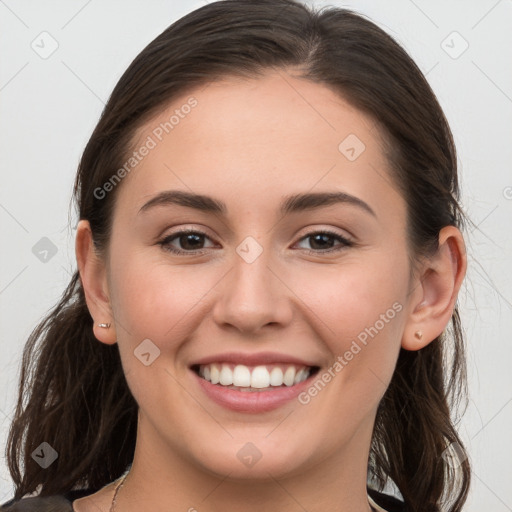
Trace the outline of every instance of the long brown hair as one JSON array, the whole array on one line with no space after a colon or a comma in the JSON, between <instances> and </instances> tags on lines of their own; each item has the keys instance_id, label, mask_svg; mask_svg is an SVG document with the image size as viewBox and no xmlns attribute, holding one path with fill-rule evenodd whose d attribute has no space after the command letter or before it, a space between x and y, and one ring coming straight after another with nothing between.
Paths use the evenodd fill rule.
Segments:
<instances>
[{"instance_id":1,"label":"long brown hair","mask_svg":"<svg viewBox=\"0 0 512 512\"><path fill-rule=\"evenodd\" d=\"M73 191L80 218L89 220L96 248L103 253L108 246L114 201L121 183L103 197L96 193L131 154L134 134L148 120L177 97L192 88L228 76L258 77L268 69L295 68L306 79L328 86L377 122L385 137L394 183L400 188L408 207L408 241L412 260L437 249L439 231L448 224L463 228L464 215L460 207L456 152L450 128L434 94L420 70L400 45L368 19L349 10L331 7L315 10L293 0L222 0L197 9L170 25L135 58L115 87L81 158ZM6 451L9 469L16 487L15 500L38 490L41 497L85 487L95 491L119 477L132 461L135 447L138 407L125 381L117 345L110 346L97 342L77 271L59 302L31 335L23 351L19 396ZM470 485L470 466L452 415L467 393L463 334L457 308L445 332L418 352L401 349L393 377L377 411L367 474L381 490L389 479L398 487L409 512L461 511ZM44 441L58 453L58 459L44 470L30 455ZM458 464L447 463L446 447L457 447Z\"/></svg>"}]
</instances>

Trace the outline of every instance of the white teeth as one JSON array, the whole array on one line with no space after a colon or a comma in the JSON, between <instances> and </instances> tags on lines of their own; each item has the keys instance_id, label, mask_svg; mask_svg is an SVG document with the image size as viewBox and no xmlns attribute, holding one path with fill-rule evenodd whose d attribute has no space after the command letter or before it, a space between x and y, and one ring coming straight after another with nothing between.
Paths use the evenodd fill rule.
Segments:
<instances>
[{"instance_id":1,"label":"white teeth","mask_svg":"<svg viewBox=\"0 0 512 512\"><path fill-rule=\"evenodd\" d=\"M233 383L233 373L230 368L226 365L222 365L222 368L220 372L220 384L225 386L232 385Z\"/></svg>"},{"instance_id":2,"label":"white teeth","mask_svg":"<svg viewBox=\"0 0 512 512\"><path fill-rule=\"evenodd\" d=\"M251 373L249 369L245 366L241 365L237 365L234 369L233 374L233 384L236 386L248 387L251 386ZM205 375L205 379L208 380L206 377Z\"/></svg>"},{"instance_id":3,"label":"white teeth","mask_svg":"<svg viewBox=\"0 0 512 512\"><path fill-rule=\"evenodd\" d=\"M307 378L308 371L304 368L301 368L296 374L294 380L294 384L297 384L301 382Z\"/></svg>"},{"instance_id":4,"label":"white teeth","mask_svg":"<svg viewBox=\"0 0 512 512\"><path fill-rule=\"evenodd\" d=\"M258 366L253 369L251 376L251 387L258 388L264 388L269 387L270 383L270 375L268 371L265 366Z\"/></svg>"},{"instance_id":5,"label":"white teeth","mask_svg":"<svg viewBox=\"0 0 512 512\"><path fill-rule=\"evenodd\" d=\"M214 364L210 365L206 365L210 367L210 380L212 384L218 384L220 381L220 372L218 366ZM208 380L206 376L206 370L202 376L207 380ZM203 368L205 367L200 367Z\"/></svg>"},{"instance_id":6,"label":"white teeth","mask_svg":"<svg viewBox=\"0 0 512 512\"><path fill-rule=\"evenodd\" d=\"M287 386L291 386L294 384L295 374L295 368L293 367L288 367L284 374L283 379L284 384Z\"/></svg>"},{"instance_id":7,"label":"white teeth","mask_svg":"<svg viewBox=\"0 0 512 512\"><path fill-rule=\"evenodd\" d=\"M243 391L258 390L262 390L272 387L287 386L289 387L304 381L309 377L311 368L305 367L298 367L291 365L275 366L269 371L265 365L250 367L241 364L237 365L232 369L230 364L219 364L214 363L206 365L200 365L199 370L200 376L214 384L219 384L223 386L234 388L238 388Z\"/></svg>"},{"instance_id":8,"label":"white teeth","mask_svg":"<svg viewBox=\"0 0 512 512\"><path fill-rule=\"evenodd\" d=\"M283 373L282 369L278 367L275 367L271 370L270 375L270 385L273 386L281 386L283 383Z\"/></svg>"}]
</instances>

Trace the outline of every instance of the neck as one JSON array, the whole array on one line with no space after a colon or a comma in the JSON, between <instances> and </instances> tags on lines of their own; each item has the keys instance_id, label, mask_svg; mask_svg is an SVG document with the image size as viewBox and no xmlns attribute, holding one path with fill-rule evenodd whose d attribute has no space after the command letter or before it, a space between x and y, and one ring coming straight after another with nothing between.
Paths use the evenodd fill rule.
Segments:
<instances>
[{"instance_id":1,"label":"neck","mask_svg":"<svg viewBox=\"0 0 512 512\"><path fill-rule=\"evenodd\" d=\"M344 447L334 449L328 457L293 472L279 468L259 473L258 478L244 477L236 474L238 467L224 475L216 474L183 455L179 446L171 447L151 431L148 421L141 420L139 415L137 442L132 467L116 499L116 512L134 512L142 509L197 512L224 512L228 503L229 509L247 512L258 512L262 510L279 510L283 512L294 512L306 510L310 512L330 511L337 512L372 512L367 496L367 463L373 423L362 426Z\"/></svg>"}]
</instances>

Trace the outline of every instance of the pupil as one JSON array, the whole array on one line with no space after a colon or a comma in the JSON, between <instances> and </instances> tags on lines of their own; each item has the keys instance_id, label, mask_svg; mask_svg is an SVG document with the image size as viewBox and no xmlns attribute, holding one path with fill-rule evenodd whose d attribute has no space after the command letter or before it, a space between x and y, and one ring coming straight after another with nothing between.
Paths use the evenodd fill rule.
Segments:
<instances>
[{"instance_id":1,"label":"pupil","mask_svg":"<svg viewBox=\"0 0 512 512\"><path fill-rule=\"evenodd\" d=\"M194 234L186 234L180 236L180 242L183 248L188 248L192 250L197 249L197 244L200 244L202 235ZM332 242L330 235L326 234L318 234L310 237L313 241L312 246L321 249L325 249L326 245L331 248Z\"/></svg>"},{"instance_id":2,"label":"pupil","mask_svg":"<svg viewBox=\"0 0 512 512\"><path fill-rule=\"evenodd\" d=\"M189 241L191 239L195 239L196 242L200 241L202 235L192 234L185 234L180 237L180 242L182 246L182 247L186 249ZM197 246L194 246L194 243L192 243L190 248L189 246L188 248L192 250L197 249Z\"/></svg>"},{"instance_id":3,"label":"pupil","mask_svg":"<svg viewBox=\"0 0 512 512\"><path fill-rule=\"evenodd\" d=\"M325 239L329 240L330 239L330 235L324 234L318 234L312 236L314 243L310 244L314 247L316 243L317 245L318 239L323 239L325 242ZM320 249L324 249L326 248L325 244L320 243ZM331 244L328 243L329 246L333 245L332 244L332 240L331 239Z\"/></svg>"}]
</instances>

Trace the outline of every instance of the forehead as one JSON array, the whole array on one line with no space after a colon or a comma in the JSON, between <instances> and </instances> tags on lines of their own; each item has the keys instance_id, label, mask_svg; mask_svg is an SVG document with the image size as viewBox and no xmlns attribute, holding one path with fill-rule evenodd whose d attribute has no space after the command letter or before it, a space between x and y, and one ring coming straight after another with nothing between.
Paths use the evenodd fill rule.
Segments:
<instances>
[{"instance_id":1,"label":"forehead","mask_svg":"<svg viewBox=\"0 0 512 512\"><path fill-rule=\"evenodd\" d=\"M327 86L298 78L284 71L276 71L259 78L227 78L192 90L176 99L138 130L134 139L134 149L149 148L124 181L117 201L132 209L139 208L150 196L167 189L185 190L244 202L246 206L260 207L263 202L278 202L280 196L312 190L342 190L377 204L401 199L390 178L389 165L384 155L380 130L373 119L355 108Z\"/></svg>"}]
</instances>

